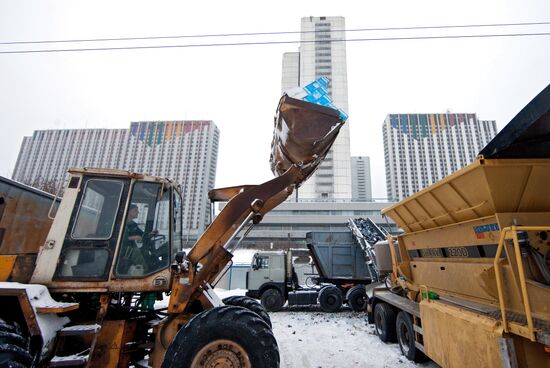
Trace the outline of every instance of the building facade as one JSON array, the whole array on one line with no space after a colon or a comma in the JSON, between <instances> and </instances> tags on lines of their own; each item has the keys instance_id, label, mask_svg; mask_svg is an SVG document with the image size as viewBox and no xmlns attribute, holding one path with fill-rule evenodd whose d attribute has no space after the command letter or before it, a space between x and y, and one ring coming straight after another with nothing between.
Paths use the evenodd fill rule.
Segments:
<instances>
[{"instance_id":1,"label":"building facade","mask_svg":"<svg viewBox=\"0 0 550 368\"><path fill-rule=\"evenodd\" d=\"M345 38L345 19L341 17L303 17L301 21L301 43L298 52L291 52L283 54L282 75L282 92L298 86L302 87L325 75L330 81L328 91L335 105L348 113L348 97L346 51ZM352 198L351 186L349 120L341 130L333 146L323 162L311 178L300 188L299 197L304 199L327 198Z\"/></svg>"},{"instance_id":2,"label":"building facade","mask_svg":"<svg viewBox=\"0 0 550 368\"><path fill-rule=\"evenodd\" d=\"M475 114L449 113L440 114L388 114L383 124L383 133L386 175L387 195L390 200L397 201L415 193L463 167L471 163L476 158L477 154L497 133L496 121L479 120Z\"/></svg>"},{"instance_id":3,"label":"building facade","mask_svg":"<svg viewBox=\"0 0 550 368\"><path fill-rule=\"evenodd\" d=\"M367 156L352 156L351 159L352 187L352 201L372 201L372 189L370 167L370 158Z\"/></svg>"},{"instance_id":4,"label":"building facade","mask_svg":"<svg viewBox=\"0 0 550 368\"><path fill-rule=\"evenodd\" d=\"M129 129L72 129L35 131L32 136L24 138L13 174L14 180L33 185L40 185L48 181L60 185L65 180L69 167L80 167L114 168L166 177L177 181L182 186L184 236L194 239L203 231L210 221L210 210L207 192L214 187L219 143L219 130L212 121L163 121L159 122L132 122Z\"/></svg>"}]
</instances>

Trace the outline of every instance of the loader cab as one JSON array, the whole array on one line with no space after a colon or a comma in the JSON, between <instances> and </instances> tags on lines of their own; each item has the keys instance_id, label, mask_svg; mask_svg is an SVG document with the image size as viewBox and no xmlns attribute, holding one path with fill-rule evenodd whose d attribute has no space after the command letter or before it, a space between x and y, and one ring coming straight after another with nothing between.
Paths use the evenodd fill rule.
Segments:
<instances>
[{"instance_id":1,"label":"loader cab","mask_svg":"<svg viewBox=\"0 0 550 368\"><path fill-rule=\"evenodd\" d=\"M90 169L74 169L61 205L58 210L47 240L39 255L33 279L40 282L54 284L62 288L62 284L84 282L94 282L94 286L114 287L122 291L126 291L127 279L145 279L164 274L161 284L167 285L172 254L181 249L181 195L175 183L166 179L135 174L120 170ZM147 282L141 285L151 284Z\"/></svg>"}]
</instances>

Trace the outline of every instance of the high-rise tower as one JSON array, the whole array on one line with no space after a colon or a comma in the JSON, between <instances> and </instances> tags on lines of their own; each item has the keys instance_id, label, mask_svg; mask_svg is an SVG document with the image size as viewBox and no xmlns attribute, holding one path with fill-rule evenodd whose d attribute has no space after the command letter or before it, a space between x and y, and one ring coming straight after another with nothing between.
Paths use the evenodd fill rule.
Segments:
<instances>
[{"instance_id":1,"label":"high-rise tower","mask_svg":"<svg viewBox=\"0 0 550 368\"><path fill-rule=\"evenodd\" d=\"M330 81L328 91L336 107L348 112L348 96L345 33L345 21L343 17L303 17L301 21L301 41L299 52L291 52L283 54L282 87L282 92L298 86L302 87L322 76L326 76ZM341 130L331 150L315 173L299 190L299 198L310 199L348 199L352 198L349 126L349 121Z\"/></svg>"},{"instance_id":2,"label":"high-rise tower","mask_svg":"<svg viewBox=\"0 0 550 368\"><path fill-rule=\"evenodd\" d=\"M497 133L496 122L479 120L475 114L452 113L442 114L388 114L383 124L383 131L387 189L388 199L396 201L413 194L472 162L478 153Z\"/></svg>"},{"instance_id":3,"label":"high-rise tower","mask_svg":"<svg viewBox=\"0 0 550 368\"><path fill-rule=\"evenodd\" d=\"M366 156L352 156L351 159L352 183L352 201L372 201L372 190L370 168L370 157Z\"/></svg>"}]
</instances>

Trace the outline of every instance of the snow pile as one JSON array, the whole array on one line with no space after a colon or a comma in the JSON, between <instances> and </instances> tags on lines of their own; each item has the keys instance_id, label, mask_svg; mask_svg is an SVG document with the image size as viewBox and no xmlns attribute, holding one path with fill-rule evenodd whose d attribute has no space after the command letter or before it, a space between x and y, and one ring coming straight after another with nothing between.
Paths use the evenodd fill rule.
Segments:
<instances>
[{"instance_id":1,"label":"snow pile","mask_svg":"<svg viewBox=\"0 0 550 368\"><path fill-rule=\"evenodd\" d=\"M215 288L217 289L214 289L219 298L222 299L226 298L230 296L239 295L244 296L247 290L241 289L236 289L228 290L219 288Z\"/></svg>"},{"instance_id":2,"label":"snow pile","mask_svg":"<svg viewBox=\"0 0 550 368\"><path fill-rule=\"evenodd\" d=\"M233 256L232 260L234 264L243 264L250 265L252 260L253 255L259 250L255 249L248 249L242 248L244 249L238 249L233 252ZM186 248L182 250L188 255L191 250L191 248Z\"/></svg>"},{"instance_id":3,"label":"snow pile","mask_svg":"<svg viewBox=\"0 0 550 368\"><path fill-rule=\"evenodd\" d=\"M239 249L234 252L233 251L233 256L232 260L234 264L243 264L250 265L252 260L253 255L259 250L253 249Z\"/></svg>"}]
</instances>

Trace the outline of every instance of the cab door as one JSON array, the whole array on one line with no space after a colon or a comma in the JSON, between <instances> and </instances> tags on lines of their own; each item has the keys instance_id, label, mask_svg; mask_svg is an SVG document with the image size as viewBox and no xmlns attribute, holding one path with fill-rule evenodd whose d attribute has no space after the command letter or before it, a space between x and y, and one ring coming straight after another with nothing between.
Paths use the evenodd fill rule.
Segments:
<instances>
[{"instance_id":1,"label":"cab door","mask_svg":"<svg viewBox=\"0 0 550 368\"><path fill-rule=\"evenodd\" d=\"M172 189L167 188L163 183L139 181L134 183L124 224L124 230L120 243L114 277L119 278L139 278L148 276L167 268L170 264L171 240L174 233L178 231L173 219Z\"/></svg>"},{"instance_id":2,"label":"cab door","mask_svg":"<svg viewBox=\"0 0 550 368\"><path fill-rule=\"evenodd\" d=\"M60 256L54 276L54 280L96 280L100 281L108 279L110 267L112 263L124 214L124 207L128 193L129 185L129 179L115 178L93 177L84 176L80 187L81 189L75 202L79 204L74 207L64 239Z\"/></svg>"},{"instance_id":3,"label":"cab door","mask_svg":"<svg viewBox=\"0 0 550 368\"><path fill-rule=\"evenodd\" d=\"M285 273L284 254L271 254L269 257L269 277L270 281L275 282L285 282Z\"/></svg>"},{"instance_id":4,"label":"cab door","mask_svg":"<svg viewBox=\"0 0 550 368\"><path fill-rule=\"evenodd\" d=\"M269 259L269 255L255 254L252 261L252 270L248 272L247 279L247 288L250 290L259 290L263 284L270 281Z\"/></svg>"}]
</instances>

